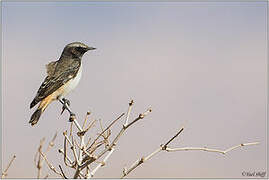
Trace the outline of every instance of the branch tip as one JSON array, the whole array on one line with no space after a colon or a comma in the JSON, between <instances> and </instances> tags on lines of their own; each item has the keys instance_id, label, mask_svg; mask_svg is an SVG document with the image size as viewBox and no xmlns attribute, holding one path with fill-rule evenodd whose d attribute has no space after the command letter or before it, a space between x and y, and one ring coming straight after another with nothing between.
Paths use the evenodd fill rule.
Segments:
<instances>
[{"instance_id":1,"label":"branch tip","mask_svg":"<svg viewBox=\"0 0 269 180\"><path fill-rule=\"evenodd\" d=\"M129 104L129 106L132 106L134 104L134 100L131 100Z\"/></svg>"},{"instance_id":2,"label":"branch tip","mask_svg":"<svg viewBox=\"0 0 269 180\"><path fill-rule=\"evenodd\" d=\"M142 157L139 162L139 164L143 163L145 159L146 158Z\"/></svg>"}]
</instances>

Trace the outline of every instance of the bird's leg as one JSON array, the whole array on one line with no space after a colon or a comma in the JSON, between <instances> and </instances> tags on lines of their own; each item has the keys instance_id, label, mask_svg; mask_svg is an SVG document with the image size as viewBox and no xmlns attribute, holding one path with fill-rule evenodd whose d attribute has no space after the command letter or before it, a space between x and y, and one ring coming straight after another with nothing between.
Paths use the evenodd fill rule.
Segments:
<instances>
[{"instance_id":1,"label":"bird's leg","mask_svg":"<svg viewBox=\"0 0 269 180\"><path fill-rule=\"evenodd\" d=\"M61 114L65 111L63 110L68 110L68 111L70 115L69 121L72 122L74 120L75 116L75 115L71 110L69 107L70 105L70 101L68 99L64 98L60 99L59 97L58 99L62 105L63 105Z\"/></svg>"},{"instance_id":2,"label":"bird's leg","mask_svg":"<svg viewBox=\"0 0 269 180\"><path fill-rule=\"evenodd\" d=\"M70 101L68 99L64 98L62 100L64 104L63 105L62 109L61 114L63 113L66 108L67 110L66 106L68 105L69 108L70 106Z\"/></svg>"}]
</instances>

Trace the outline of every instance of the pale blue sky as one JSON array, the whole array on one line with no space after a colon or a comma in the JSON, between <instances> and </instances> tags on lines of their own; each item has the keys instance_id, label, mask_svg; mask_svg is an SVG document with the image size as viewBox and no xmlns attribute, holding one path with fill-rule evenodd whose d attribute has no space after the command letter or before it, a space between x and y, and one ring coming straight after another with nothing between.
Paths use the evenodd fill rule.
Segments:
<instances>
[{"instance_id":1,"label":"pale blue sky","mask_svg":"<svg viewBox=\"0 0 269 180\"><path fill-rule=\"evenodd\" d=\"M187 122L186 129L179 140L172 145L177 147L190 146L204 146L223 149L244 142L261 141L260 145L237 150L225 156L203 152L182 152L161 154L139 168L128 177L158 177L193 178L197 177L210 178L242 178L242 171L266 171L266 85L267 45L266 39L267 3L261 2L234 3L200 2L143 3L73 2L36 3L2 2L3 26L3 127L3 163L6 164L13 153L17 154L16 162L9 172L9 177L35 177L36 171L32 160L40 139L45 136L49 140L56 130L61 134L67 126L67 113L59 117L60 103L53 103L42 116L36 128L27 124L33 111L29 109L29 105L45 76L45 64L58 58L64 46L73 41L80 41L97 48L95 52L87 53L83 58L83 73L81 81L76 90L68 97L80 119L90 108L95 118L101 118L105 124L126 109L130 97L135 100L134 116L142 112L150 105L153 109L152 114L134 127L119 141L120 149L116 150L107 167L97 172L96 177L119 177L125 165L129 166L140 156L150 153L171 136L182 125ZM56 151L62 144L62 138L60 134L55 149L48 157L62 164L62 158ZM21 144L27 139L26 144Z\"/></svg>"}]
</instances>

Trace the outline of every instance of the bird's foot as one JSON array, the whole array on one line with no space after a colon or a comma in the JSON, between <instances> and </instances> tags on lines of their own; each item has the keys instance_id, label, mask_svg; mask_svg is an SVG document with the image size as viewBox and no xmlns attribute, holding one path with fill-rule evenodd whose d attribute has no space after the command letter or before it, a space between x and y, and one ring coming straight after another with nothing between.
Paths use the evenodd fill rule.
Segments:
<instances>
[{"instance_id":1,"label":"bird's foot","mask_svg":"<svg viewBox=\"0 0 269 180\"><path fill-rule=\"evenodd\" d=\"M67 109L68 109L69 106L70 108L70 101L68 99L64 98L61 100L63 101L63 105L62 109L61 114ZM68 107L67 108L67 106L68 106Z\"/></svg>"},{"instance_id":2,"label":"bird's foot","mask_svg":"<svg viewBox=\"0 0 269 180\"><path fill-rule=\"evenodd\" d=\"M70 101L68 99L62 98L63 99L59 101L63 104L61 114L61 116L66 109L68 110L70 108L68 108L70 105Z\"/></svg>"},{"instance_id":3,"label":"bird's foot","mask_svg":"<svg viewBox=\"0 0 269 180\"><path fill-rule=\"evenodd\" d=\"M61 115L66 109L68 111L70 115L69 122L70 122L74 121L75 117L75 113L73 113L69 107L70 107L70 101L68 99L64 98L58 100L62 103L63 106L62 107Z\"/></svg>"},{"instance_id":4,"label":"bird's foot","mask_svg":"<svg viewBox=\"0 0 269 180\"><path fill-rule=\"evenodd\" d=\"M62 98L63 102L67 104L69 107L70 105L70 100L66 99L67 98Z\"/></svg>"}]
</instances>

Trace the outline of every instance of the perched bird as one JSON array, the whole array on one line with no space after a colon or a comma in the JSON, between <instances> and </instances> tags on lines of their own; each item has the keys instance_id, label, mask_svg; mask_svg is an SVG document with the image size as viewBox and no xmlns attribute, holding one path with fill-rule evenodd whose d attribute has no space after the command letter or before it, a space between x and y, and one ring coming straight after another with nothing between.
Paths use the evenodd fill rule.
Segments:
<instances>
[{"instance_id":1,"label":"perched bird","mask_svg":"<svg viewBox=\"0 0 269 180\"><path fill-rule=\"evenodd\" d=\"M32 126L37 123L41 115L52 101L63 98L67 94L76 87L81 77L82 69L82 65L81 61L82 57L87 51L96 49L97 48L90 47L80 42L74 42L65 46L59 60L51 62L46 65L47 72L47 76L41 85L35 97L30 105L30 109L40 102L38 107L31 117L29 122Z\"/></svg>"}]
</instances>

